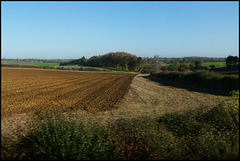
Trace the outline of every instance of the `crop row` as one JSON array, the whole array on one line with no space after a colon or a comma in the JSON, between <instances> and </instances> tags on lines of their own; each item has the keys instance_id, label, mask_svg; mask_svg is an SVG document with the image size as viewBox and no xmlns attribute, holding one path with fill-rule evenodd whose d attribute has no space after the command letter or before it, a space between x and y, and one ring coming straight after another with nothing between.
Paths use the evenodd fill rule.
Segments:
<instances>
[{"instance_id":1,"label":"crop row","mask_svg":"<svg viewBox=\"0 0 240 161\"><path fill-rule=\"evenodd\" d=\"M9 116L13 114L20 113L32 112L38 109L42 110L56 107L60 107L65 110L76 109L87 110L88 112L103 111L112 109L116 103L123 97L131 82L134 76L129 74L120 74L100 73L72 71L53 71L33 69L2 68L2 76L1 97L1 116Z\"/></svg>"}]
</instances>

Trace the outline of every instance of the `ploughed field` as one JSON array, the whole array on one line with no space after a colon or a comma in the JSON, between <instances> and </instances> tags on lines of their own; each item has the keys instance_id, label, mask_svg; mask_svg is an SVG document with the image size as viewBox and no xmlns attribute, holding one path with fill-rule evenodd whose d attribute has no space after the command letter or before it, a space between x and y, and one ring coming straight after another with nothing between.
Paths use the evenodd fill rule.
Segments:
<instances>
[{"instance_id":1,"label":"ploughed field","mask_svg":"<svg viewBox=\"0 0 240 161\"><path fill-rule=\"evenodd\" d=\"M93 72L64 71L32 69L1 68L1 116L3 117L10 116L14 114L26 113L35 111L60 107L65 111L70 110L84 110L90 112L106 111L115 108L115 104L121 99L122 99L126 91L129 87L135 75L127 74L99 73Z\"/></svg>"}]
</instances>

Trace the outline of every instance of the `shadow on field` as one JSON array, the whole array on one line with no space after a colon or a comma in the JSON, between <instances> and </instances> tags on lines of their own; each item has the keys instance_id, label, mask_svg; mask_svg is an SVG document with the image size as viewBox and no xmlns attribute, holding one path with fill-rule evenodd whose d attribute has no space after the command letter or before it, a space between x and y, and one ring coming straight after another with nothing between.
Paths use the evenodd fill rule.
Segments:
<instances>
[{"instance_id":1,"label":"shadow on field","mask_svg":"<svg viewBox=\"0 0 240 161\"><path fill-rule=\"evenodd\" d=\"M162 78L161 78L154 76L148 75L150 76L143 76L141 77L146 78L152 81L159 83L159 85L164 86L171 86L173 87L185 89L189 91L193 91L198 92L211 94L225 96L231 96L231 91L229 91L218 89L205 88L199 87L195 85L191 85L185 84L181 82L176 80L177 81L173 80L169 80Z\"/></svg>"}]
</instances>

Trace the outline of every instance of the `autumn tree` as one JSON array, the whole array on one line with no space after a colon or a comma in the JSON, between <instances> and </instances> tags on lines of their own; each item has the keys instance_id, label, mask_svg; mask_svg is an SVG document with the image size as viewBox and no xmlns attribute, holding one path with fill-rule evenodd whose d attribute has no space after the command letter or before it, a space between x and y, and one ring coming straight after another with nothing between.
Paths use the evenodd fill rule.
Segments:
<instances>
[{"instance_id":1,"label":"autumn tree","mask_svg":"<svg viewBox=\"0 0 240 161\"><path fill-rule=\"evenodd\" d=\"M138 58L134 55L130 54L126 52L111 52L106 54L105 54L101 56L94 56L90 58L87 62L87 65L90 66L94 66L109 67L124 70L128 70L133 71L137 69L138 63Z\"/></svg>"}]
</instances>

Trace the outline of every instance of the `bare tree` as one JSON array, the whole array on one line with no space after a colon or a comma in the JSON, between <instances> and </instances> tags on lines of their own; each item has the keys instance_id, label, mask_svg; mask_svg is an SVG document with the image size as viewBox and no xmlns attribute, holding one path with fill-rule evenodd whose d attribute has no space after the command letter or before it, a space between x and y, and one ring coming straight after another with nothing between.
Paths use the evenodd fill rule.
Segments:
<instances>
[{"instance_id":1,"label":"bare tree","mask_svg":"<svg viewBox=\"0 0 240 161\"><path fill-rule=\"evenodd\" d=\"M154 57L151 62L151 65L154 70L159 70L160 69L162 65L162 61L160 59L158 55L154 55Z\"/></svg>"}]
</instances>

